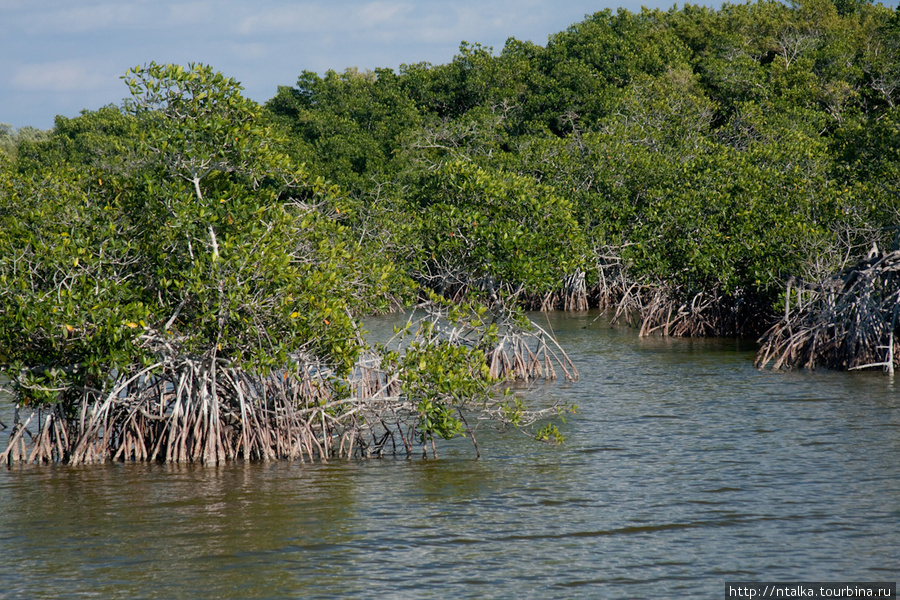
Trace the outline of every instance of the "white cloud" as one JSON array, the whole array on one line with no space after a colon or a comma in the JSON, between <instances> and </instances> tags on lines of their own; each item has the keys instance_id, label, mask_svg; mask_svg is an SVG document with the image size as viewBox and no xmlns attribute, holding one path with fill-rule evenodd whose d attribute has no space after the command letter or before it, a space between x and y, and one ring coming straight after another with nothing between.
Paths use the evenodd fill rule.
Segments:
<instances>
[{"instance_id":1,"label":"white cloud","mask_svg":"<svg viewBox=\"0 0 900 600\"><path fill-rule=\"evenodd\" d=\"M406 29L415 24L413 17L416 7L415 3L384 0L368 2L351 2L337 3L309 2L284 6L258 7L253 13L241 19L236 29L242 35L251 36L292 33L313 33L319 35L326 33L356 33L373 30L396 31Z\"/></svg>"},{"instance_id":2,"label":"white cloud","mask_svg":"<svg viewBox=\"0 0 900 600\"><path fill-rule=\"evenodd\" d=\"M228 44L230 50L232 55L243 61L249 62L268 58L272 55L273 51L272 47L267 44L260 42L237 42Z\"/></svg>"},{"instance_id":3,"label":"white cloud","mask_svg":"<svg viewBox=\"0 0 900 600\"><path fill-rule=\"evenodd\" d=\"M405 18L411 11L413 7L409 4L392 2L377 1L366 4L361 7L358 13L356 21L361 28L368 28L384 26L390 26L399 19L406 20Z\"/></svg>"},{"instance_id":4,"label":"white cloud","mask_svg":"<svg viewBox=\"0 0 900 600\"><path fill-rule=\"evenodd\" d=\"M509 36L545 45L548 35L564 29L588 13L609 6L639 4L637 0L567 0L313 0L39 0L0 0L0 119L19 125L46 125L56 112L70 115L87 106L95 108L119 100L128 92L119 78L129 67L150 62L204 62L247 83L248 95L262 101L274 94L278 85L290 85L304 68L320 72L329 69L390 67L426 61L438 64L451 60L461 41L490 45L498 53ZM647 0L648 5L669 5L669 0Z\"/></svg>"},{"instance_id":5,"label":"white cloud","mask_svg":"<svg viewBox=\"0 0 900 600\"><path fill-rule=\"evenodd\" d=\"M217 13L215 4L207 0L175 3L168 6L168 14L169 22L176 26L181 26L195 24L207 24L213 22L222 13Z\"/></svg>"},{"instance_id":6,"label":"white cloud","mask_svg":"<svg viewBox=\"0 0 900 600\"><path fill-rule=\"evenodd\" d=\"M336 7L329 8L313 4L301 4L268 8L263 8L240 20L237 29L238 33L248 36L255 36L286 33L319 33L330 30L342 22L341 13Z\"/></svg>"},{"instance_id":7,"label":"white cloud","mask_svg":"<svg viewBox=\"0 0 900 600\"><path fill-rule=\"evenodd\" d=\"M47 10L46 8L30 11L20 17L20 23L26 31L32 34L63 33L70 34L121 28L129 28L152 22L155 17L154 4L143 2L100 3Z\"/></svg>"},{"instance_id":8,"label":"white cloud","mask_svg":"<svg viewBox=\"0 0 900 600\"><path fill-rule=\"evenodd\" d=\"M12 78L12 86L16 91L39 92L51 91L56 92L87 91L110 84L113 81L117 81L117 76L106 73L94 64L76 60L64 60L52 62L22 65L17 68Z\"/></svg>"}]
</instances>

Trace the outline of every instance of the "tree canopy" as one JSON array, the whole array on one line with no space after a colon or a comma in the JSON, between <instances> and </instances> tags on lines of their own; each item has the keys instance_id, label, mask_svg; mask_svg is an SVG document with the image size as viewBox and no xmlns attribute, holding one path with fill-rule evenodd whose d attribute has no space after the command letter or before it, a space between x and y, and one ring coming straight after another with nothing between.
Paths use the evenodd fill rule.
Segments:
<instances>
[{"instance_id":1,"label":"tree canopy","mask_svg":"<svg viewBox=\"0 0 900 600\"><path fill-rule=\"evenodd\" d=\"M604 276L596 268L612 252L637 280L669 288L672 297L690 300L694 294L716 292L726 304L736 296L753 297L757 307L776 308L786 277L797 274L810 278L839 269L874 242L884 245L899 218L897 95L900 90L899 12L874 3L804 0L789 4L765 1L711 8L688 5L668 10L600 11L550 37L545 47L510 38L500 51L465 42L450 64L406 64L397 71L304 73L295 88L284 88L265 107L303 144L320 144L321 151L301 154L315 172L341 179L359 205L388 200L414 223L427 212L429 225L404 234L419 250L397 258L409 273L421 272L430 259L478 278L489 262L510 289L520 289L521 277L509 269L520 255L484 262L468 260L490 247L483 238L460 254L458 237L446 243L464 206L446 203L447 189L464 189L450 176L461 168L500 183L524 177L537 184L527 196L542 196L550 202L536 209L572 235L532 228L527 245L541 266L524 286L532 293L562 286L560 271L587 271L589 285L599 285ZM341 130L327 142L345 148L338 159L308 127L324 120ZM470 189L466 201L488 211L494 200ZM500 197L496 200L523 208L529 203ZM382 224L387 238L392 224Z\"/></svg>"}]
</instances>

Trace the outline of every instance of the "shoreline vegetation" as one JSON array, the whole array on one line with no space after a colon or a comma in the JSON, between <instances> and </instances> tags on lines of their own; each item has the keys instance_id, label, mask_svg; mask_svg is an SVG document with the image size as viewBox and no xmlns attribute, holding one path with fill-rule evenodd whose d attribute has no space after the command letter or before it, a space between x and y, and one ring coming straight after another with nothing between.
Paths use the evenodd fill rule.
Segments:
<instances>
[{"instance_id":1,"label":"shoreline vegetation","mask_svg":"<svg viewBox=\"0 0 900 600\"><path fill-rule=\"evenodd\" d=\"M554 423L571 406L534 410L499 388L506 379L577 378L577 370L552 337L524 317L522 310L605 310L643 335L759 337L759 368L880 369L890 373L900 364L897 230L900 220L900 11L856 0L803 0L661 10L598 12L550 37L545 46L510 39L500 51L467 42L447 65L409 64L393 70L304 73L262 106L243 97L239 83L205 65L144 65L123 76L130 96L121 104L64 118L50 132L0 127L0 364L9 378L17 414L1 462L198 461L297 459L437 453L435 440L467 435L474 443L477 426L511 427L548 442L562 439ZM426 315L407 327L393 347L367 345L360 331L360 317L419 305Z\"/></svg>"},{"instance_id":2,"label":"shoreline vegetation","mask_svg":"<svg viewBox=\"0 0 900 600\"><path fill-rule=\"evenodd\" d=\"M294 356L290 367L262 374L236 367L214 356L193 357L185 354L170 337L149 330L137 342L150 348L159 361L135 373L123 373L106 386L110 392L84 391L76 404L59 402L17 407L8 447L0 456L2 465L23 462L80 464L123 460L217 464L235 460L295 460L301 462L339 458L370 458L401 454L438 457L434 437L468 436L479 454L474 430L484 421L524 428L543 418L559 415L563 406L525 411L514 396L492 393L491 384L498 381L556 379L558 368L567 380L578 378L576 368L545 331L524 331L508 322L501 327L476 320L453 326L449 320L455 310L428 304L418 307L425 315L412 319L398 334L412 336L403 355L389 349L392 343L362 354L350 372L340 378L323 362L302 354ZM432 370L423 363L431 356L440 356L443 362ZM550 425L537 434L546 439L559 433ZM475 350L491 340L488 354Z\"/></svg>"}]
</instances>

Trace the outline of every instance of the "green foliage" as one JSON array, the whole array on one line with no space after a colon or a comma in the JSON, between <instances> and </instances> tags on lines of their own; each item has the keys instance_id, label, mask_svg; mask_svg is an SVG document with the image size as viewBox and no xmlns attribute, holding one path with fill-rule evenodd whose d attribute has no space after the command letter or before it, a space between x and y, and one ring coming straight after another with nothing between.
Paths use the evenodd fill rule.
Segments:
<instances>
[{"instance_id":1,"label":"green foliage","mask_svg":"<svg viewBox=\"0 0 900 600\"><path fill-rule=\"evenodd\" d=\"M480 45L461 42L459 54L448 64L435 66L425 63L401 66L401 83L407 94L414 102L426 112L439 118L449 120L463 115L470 110L488 103L493 96L496 79L495 74L496 70L491 48Z\"/></svg>"},{"instance_id":2,"label":"green foliage","mask_svg":"<svg viewBox=\"0 0 900 600\"><path fill-rule=\"evenodd\" d=\"M560 432L557 426L551 423L547 423L538 430L535 434L536 439L547 442L562 443L565 438Z\"/></svg>"},{"instance_id":3,"label":"green foliage","mask_svg":"<svg viewBox=\"0 0 900 600\"><path fill-rule=\"evenodd\" d=\"M415 186L415 198L421 217L421 233L426 273L456 276L461 283L490 280L494 287L516 291L545 292L559 284L565 274L575 269L585 250L579 227L572 214L571 204L548 188L535 183L529 178L479 167L470 162L450 162L433 171L425 171Z\"/></svg>"},{"instance_id":4,"label":"green foliage","mask_svg":"<svg viewBox=\"0 0 900 600\"><path fill-rule=\"evenodd\" d=\"M483 403L489 396L491 382L485 373L485 361L483 352L443 340L438 342L428 341L414 341L407 346L403 354L387 353L382 365L384 369L400 373L401 388L404 395L416 402L418 417L417 429L421 442L436 437L450 439L464 433L465 427L459 415L461 408L478 403L479 398ZM432 332L426 332L425 337L430 338Z\"/></svg>"},{"instance_id":5,"label":"green foliage","mask_svg":"<svg viewBox=\"0 0 900 600\"><path fill-rule=\"evenodd\" d=\"M295 88L280 87L278 94L265 105L276 121L288 130L295 141L292 150L295 157L332 181L353 190L371 190L373 176L383 172L406 131L418 126L421 118L414 103L401 88L397 76L387 68L363 73L353 68L341 73L330 71L323 77L307 71L301 75Z\"/></svg>"},{"instance_id":6,"label":"green foliage","mask_svg":"<svg viewBox=\"0 0 900 600\"><path fill-rule=\"evenodd\" d=\"M43 140L48 136L48 132L37 129L33 127L23 127L17 130L7 123L0 123L0 153L14 159L17 157L20 146L31 143Z\"/></svg>"},{"instance_id":7,"label":"green foliage","mask_svg":"<svg viewBox=\"0 0 900 600\"><path fill-rule=\"evenodd\" d=\"M24 177L4 168L0 215L0 346L24 398L50 403L93 388L104 389L112 376L152 363L154 344L167 343L191 355L209 355L260 373L283 365L300 351L322 358L340 372L348 372L360 351L353 314L382 305L392 266L379 256L358 256L358 248L332 208L340 202L338 188L312 178L278 149L279 137L261 120L259 106L241 96L238 84L204 66L151 65L128 72L132 95L126 115L107 109L71 120L59 119L57 133L21 159ZM130 152L116 156L112 149L128 147L128 139L135 140Z\"/></svg>"},{"instance_id":8,"label":"green foliage","mask_svg":"<svg viewBox=\"0 0 900 600\"><path fill-rule=\"evenodd\" d=\"M7 171L0 197L0 298L4 299L0 313L0 349L13 374L19 375L25 402L48 401L71 390L71 385L103 387L101 379L112 370L119 370L148 358L135 344L138 333L150 318L150 307L144 303L132 270L136 245L133 229L122 218L122 212L87 194L77 175L64 171L43 173L40 179L13 178Z\"/></svg>"},{"instance_id":9,"label":"green foliage","mask_svg":"<svg viewBox=\"0 0 900 600\"><path fill-rule=\"evenodd\" d=\"M608 117L604 122L604 132L635 146L646 146L652 150L677 152L682 162L699 151L711 134L717 106L706 94L698 80L687 68L671 69L656 77L643 74L637 75L624 92L616 107L615 115Z\"/></svg>"},{"instance_id":10,"label":"green foliage","mask_svg":"<svg viewBox=\"0 0 900 600\"><path fill-rule=\"evenodd\" d=\"M381 349L380 370L398 385L406 402L402 409L416 414L417 422L403 437L407 440L415 436L421 444L437 437L447 439L460 435L475 436L466 419L466 414L489 418L502 427L512 426L525 433L539 420L553 416L561 418L568 408L556 405L536 411L528 409L523 401L506 390L499 391L495 385L505 379L526 379L530 376L554 378L546 370L539 376L531 369L539 362L552 371L554 363L566 370L567 378L578 378L574 366L570 372L558 355L551 359L547 352L547 340L540 335L530 333L535 329L519 310L496 304L491 307L467 301L450 301L426 290L426 300L413 315L404 329L397 328L394 340L387 345L397 350ZM554 426L548 423L537 432L536 437L545 441L561 441L562 437ZM497 369L499 354L503 355L504 368Z\"/></svg>"},{"instance_id":11,"label":"green foliage","mask_svg":"<svg viewBox=\"0 0 900 600\"><path fill-rule=\"evenodd\" d=\"M107 106L93 112L84 111L78 118L56 116L54 129L46 135L20 144L17 164L19 171L24 172L52 169L65 162L72 169L86 170L94 176L106 175L107 180L112 173L125 173L135 151L133 136L134 124L131 117L115 107Z\"/></svg>"},{"instance_id":12,"label":"green foliage","mask_svg":"<svg viewBox=\"0 0 900 600\"><path fill-rule=\"evenodd\" d=\"M124 76L132 96L121 109L108 107L70 119L59 117L52 133L0 126L0 361L10 365L24 400L47 403L86 390L105 390L112 376L149 366L160 343L264 374L306 352L346 376L361 352L354 317L410 300L422 284L450 295L465 289L545 295L558 291L567 275L594 272L599 254L613 251L634 277L694 293L716 292L753 297L775 307L784 277L832 270L873 243L890 244L900 216L900 12L864 1L805 0L790 3L763 0L747 4L595 13L540 45L509 39L501 52L466 42L448 64L410 63L395 71L302 73L294 87L284 87L263 107L243 97L238 83L206 66L146 65ZM458 395L484 393L477 367L485 349L429 341L391 358L420 414L424 439L459 434Z\"/></svg>"},{"instance_id":13,"label":"green foliage","mask_svg":"<svg viewBox=\"0 0 900 600\"><path fill-rule=\"evenodd\" d=\"M730 294L740 290L771 294L788 273L797 272L807 258L806 243L825 233L820 229L830 208L821 202L822 182L808 180L796 169L785 172L766 163L771 147L744 153L722 149L687 162L677 170L672 180L649 191L646 202L640 205L637 228L630 233L630 239L643 240L626 251L640 270L697 291L721 288Z\"/></svg>"},{"instance_id":14,"label":"green foliage","mask_svg":"<svg viewBox=\"0 0 900 600\"><path fill-rule=\"evenodd\" d=\"M482 45L465 43L449 64L405 64L399 72L303 74L295 90L282 89L269 106L317 170L355 190L348 226L366 239L381 238L400 269L445 290L460 282L478 280L535 293L548 291L574 270L592 271L589 248L620 248L634 274L695 291L715 289L747 293L771 301L783 276L833 266L897 221L897 130L894 112L900 90L897 14L879 5L810 0L789 4L765 0L715 9L688 5L679 10L599 11L550 38L546 46L510 39L499 54Z\"/></svg>"},{"instance_id":15,"label":"green foliage","mask_svg":"<svg viewBox=\"0 0 900 600\"><path fill-rule=\"evenodd\" d=\"M259 106L241 96L239 84L203 65L151 65L130 70L125 79L132 93L124 112L109 108L74 119L59 119L54 136L27 149L16 165L3 157L0 182L0 358L9 372L20 404L53 406L57 414L73 420L89 404L128 392L132 383L146 394L185 365L203 365L208 393L216 395L216 377L254 377L257 386L315 363L315 371L304 374L306 385L326 386L333 404L321 407L322 417L343 418L365 348L354 316L382 309L408 281L376 245L385 241L356 231L375 215L322 178L313 176L290 158L289 145ZM448 339L430 323L402 351L386 353L381 368L395 374L401 403L413 403L413 429L421 441L452 437L467 431L462 410L489 410L493 380L486 364L485 349L496 343L495 327L486 326L476 342ZM536 193L531 180L487 179L484 173L459 166L455 172L487 195ZM443 319L481 318L483 309L444 305ZM493 212L506 210L494 201ZM212 461L211 449L200 452Z\"/></svg>"},{"instance_id":16,"label":"green foliage","mask_svg":"<svg viewBox=\"0 0 900 600\"><path fill-rule=\"evenodd\" d=\"M241 97L236 83L202 66L187 71L175 66L152 65L130 71L131 111L145 123L140 142L152 158L144 168L153 173L129 199L129 211L145 239L149 262L155 267L151 290L163 299L167 323L188 338L185 343L197 351L220 351L232 361L267 368L283 363L300 346L348 370L356 358L350 310L356 308L345 279L352 248L345 244L343 227L318 210L319 203L327 203L336 191L322 182L313 181L278 148L279 139L261 120L259 106Z\"/></svg>"}]
</instances>

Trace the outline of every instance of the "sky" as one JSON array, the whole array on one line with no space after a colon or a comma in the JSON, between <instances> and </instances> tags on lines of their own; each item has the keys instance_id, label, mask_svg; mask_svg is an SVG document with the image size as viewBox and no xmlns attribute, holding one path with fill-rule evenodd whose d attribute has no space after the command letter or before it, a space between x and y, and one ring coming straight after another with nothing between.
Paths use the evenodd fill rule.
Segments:
<instances>
[{"instance_id":1,"label":"sky","mask_svg":"<svg viewBox=\"0 0 900 600\"><path fill-rule=\"evenodd\" d=\"M401 64L449 62L458 51L461 42L480 43L499 52L509 37L545 45L549 36L604 8L639 11L641 6L668 9L675 3L663 0L305 0L0 0L0 123L44 129L52 127L56 114L74 118L83 110L93 110L109 104L119 105L128 92L121 78L129 68L150 63L204 63L242 83L245 95L261 103L275 96L278 86L293 86L302 71L387 68L397 69Z\"/></svg>"}]
</instances>

